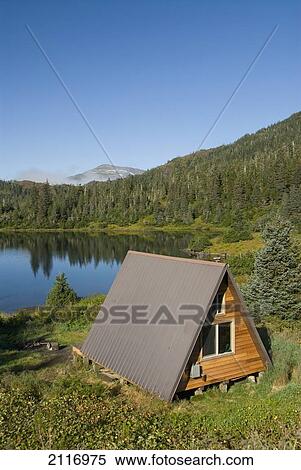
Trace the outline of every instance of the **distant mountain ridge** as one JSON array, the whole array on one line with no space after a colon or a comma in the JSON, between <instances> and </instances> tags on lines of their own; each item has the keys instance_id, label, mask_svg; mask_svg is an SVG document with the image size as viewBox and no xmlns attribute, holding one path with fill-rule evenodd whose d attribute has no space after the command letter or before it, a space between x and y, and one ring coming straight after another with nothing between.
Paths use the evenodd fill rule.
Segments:
<instances>
[{"instance_id":1,"label":"distant mountain ridge","mask_svg":"<svg viewBox=\"0 0 301 470\"><path fill-rule=\"evenodd\" d=\"M139 169L130 167L115 166L107 164L102 164L90 170L70 176L66 180L67 183L74 184L86 184L93 181L102 182L110 180L114 180L127 177L133 175L138 175L144 173L144 170Z\"/></svg>"},{"instance_id":2,"label":"distant mountain ridge","mask_svg":"<svg viewBox=\"0 0 301 470\"><path fill-rule=\"evenodd\" d=\"M191 225L197 218L207 223L229 227L241 220L252 228L256 229L275 213L280 213L292 222L301 234L301 113L299 112L282 121L240 138L234 143L193 153L183 157L177 157L165 164L129 178L119 178L122 174L120 166L118 175L112 173L112 167L105 166L106 176L115 181L91 182L87 184L81 184L88 180L95 181L100 170L84 175L75 175L76 184L48 185L0 181L0 228L9 227L68 228L94 226L104 227L111 224L127 225L139 222L159 226L174 224ZM135 173L132 169L126 171L124 175Z\"/></svg>"}]
</instances>

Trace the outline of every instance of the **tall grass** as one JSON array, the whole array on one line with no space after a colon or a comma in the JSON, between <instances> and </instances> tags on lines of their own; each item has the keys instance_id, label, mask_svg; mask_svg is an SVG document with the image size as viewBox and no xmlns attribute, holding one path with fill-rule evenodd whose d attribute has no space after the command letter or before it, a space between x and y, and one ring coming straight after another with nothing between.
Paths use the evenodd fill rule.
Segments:
<instances>
[{"instance_id":1,"label":"tall grass","mask_svg":"<svg viewBox=\"0 0 301 470\"><path fill-rule=\"evenodd\" d=\"M244 381L234 384L226 395L213 387L200 396L184 401L167 404L133 386L108 385L102 382L100 372L82 364L72 363L69 355L63 355L63 362L51 362L65 350L69 351L68 347L57 353L47 353L15 349L15 343L11 335L15 327L19 342L24 334L20 317L1 320L0 341L7 349L0 348L0 413L0 449L45 449L50 448L103 449L193 449L197 448L220 449L301 449L300 411L301 407L301 349L300 344L301 330L299 325L268 318L266 325L271 332L273 366L258 385ZM88 317L66 322L52 322L36 314L23 317L23 329L34 338L46 332L54 339L62 338L68 346L74 338L79 338L83 329L88 328L91 321ZM95 313L98 308L98 298L95 305ZM95 299L82 303L94 303Z\"/></svg>"}]
</instances>

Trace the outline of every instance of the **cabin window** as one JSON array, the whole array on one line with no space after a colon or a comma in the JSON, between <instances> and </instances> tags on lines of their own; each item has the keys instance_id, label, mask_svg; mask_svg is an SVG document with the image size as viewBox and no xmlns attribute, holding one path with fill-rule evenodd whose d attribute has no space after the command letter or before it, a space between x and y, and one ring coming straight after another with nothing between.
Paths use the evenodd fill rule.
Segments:
<instances>
[{"instance_id":1,"label":"cabin window","mask_svg":"<svg viewBox=\"0 0 301 470\"><path fill-rule=\"evenodd\" d=\"M233 352L233 322L227 322L211 325L207 325L203 327L202 334L202 357L221 355Z\"/></svg>"},{"instance_id":2,"label":"cabin window","mask_svg":"<svg viewBox=\"0 0 301 470\"><path fill-rule=\"evenodd\" d=\"M224 323L217 325L218 327L218 354L223 354L227 352L231 352L232 351L231 338L231 324L229 321L228 323Z\"/></svg>"},{"instance_id":3,"label":"cabin window","mask_svg":"<svg viewBox=\"0 0 301 470\"><path fill-rule=\"evenodd\" d=\"M214 305L216 312L216 314L219 314L224 313L225 309L224 300L224 295L222 292L218 292L215 298Z\"/></svg>"}]
</instances>

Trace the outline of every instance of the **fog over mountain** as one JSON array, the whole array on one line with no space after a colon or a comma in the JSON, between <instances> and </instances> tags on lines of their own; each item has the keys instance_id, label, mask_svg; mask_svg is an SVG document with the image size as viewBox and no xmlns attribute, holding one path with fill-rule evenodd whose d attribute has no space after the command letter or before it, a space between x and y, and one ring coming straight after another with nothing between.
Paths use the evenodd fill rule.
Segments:
<instances>
[{"instance_id":1,"label":"fog over mountain","mask_svg":"<svg viewBox=\"0 0 301 470\"><path fill-rule=\"evenodd\" d=\"M38 182L42 183L47 181L51 184L86 184L93 181L101 181L114 180L127 177L133 175L141 174L145 171L143 170L130 167L115 166L107 164L103 164L91 169L74 175L68 176L62 172L57 172L45 171L33 168L18 173L17 180L22 181L26 180L27 181Z\"/></svg>"},{"instance_id":2,"label":"fog over mountain","mask_svg":"<svg viewBox=\"0 0 301 470\"><path fill-rule=\"evenodd\" d=\"M65 181L72 184L84 184L88 183L92 181L101 181L114 180L132 175L143 174L144 170L128 167L117 166L113 166L108 164L103 164L85 172L70 176Z\"/></svg>"}]
</instances>

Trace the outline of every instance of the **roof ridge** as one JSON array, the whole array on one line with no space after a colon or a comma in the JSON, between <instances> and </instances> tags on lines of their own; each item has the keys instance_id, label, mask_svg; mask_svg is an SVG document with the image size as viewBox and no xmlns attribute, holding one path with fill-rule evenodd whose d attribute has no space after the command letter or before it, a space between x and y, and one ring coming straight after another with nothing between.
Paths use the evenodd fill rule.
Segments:
<instances>
[{"instance_id":1,"label":"roof ridge","mask_svg":"<svg viewBox=\"0 0 301 470\"><path fill-rule=\"evenodd\" d=\"M228 263L223 263L212 261L202 260L196 259L192 259L181 257L172 256L153 253L150 253L133 250L128 250L127 254L134 254L142 256L147 256L156 258L167 259L174 261L178 261L191 263L198 264L214 266L226 266L227 264Z\"/></svg>"}]
</instances>

